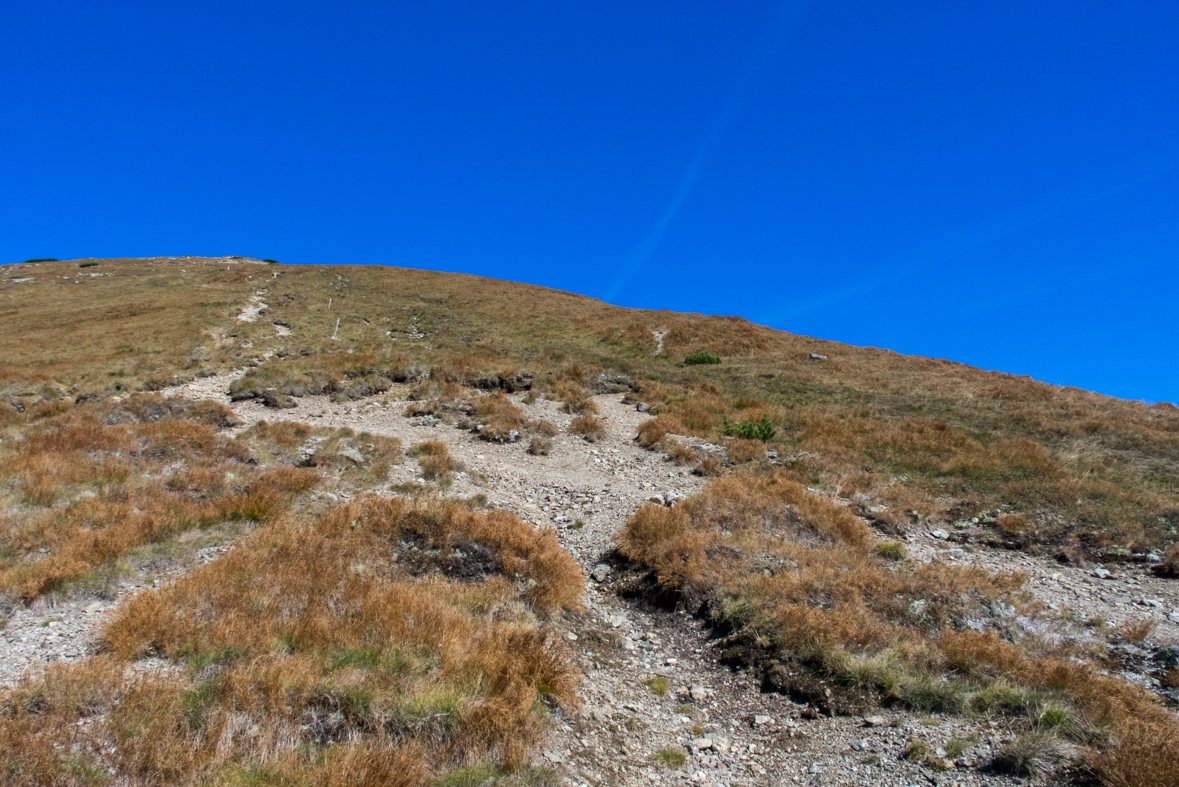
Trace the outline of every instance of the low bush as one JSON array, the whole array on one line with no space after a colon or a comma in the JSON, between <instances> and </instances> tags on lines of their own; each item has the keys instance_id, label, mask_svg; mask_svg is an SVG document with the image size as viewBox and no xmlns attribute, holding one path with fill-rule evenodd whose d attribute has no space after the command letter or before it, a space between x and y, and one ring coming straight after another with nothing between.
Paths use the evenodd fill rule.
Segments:
<instances>
[{"instance_id":1,"label":"low bush","mask_svg":"<svg viewBox=\"0 0 1179 787\"><path fill-rule=\"evenodd\" d=\"M428 479L443 479L448 477L450 473L460 469L461 465L451 457L446 443L442 441L427 441L413 446L406 452L408 456L417 458L424 477Z\"/></svg>"},{"instance_id":2,"label":"low bush","mask_svg":"<svg viewBox=\"0 0 1179 787\"><path fill-rule=\"evenodd\" d=\"M580 435L586 440L590 442L595 442L605 437L606 431L604 420L591 416L582 416L572 420L569 428L571 433Z\"/></svg>"},{"instance_id":3,"label":"low bush","mask_svg":"<svg viewBox=\"0 0 1179 787\"><path fill-rule=\"evenodd\" d=\"M509 442L519 436L525 429L525 420L522 412L510 399L501 392L476 397L471 403L472 413L478 424L478 432L480 439L495 442Z\"/></svg>"},{"instance_id":4,"label":"low bush","mask_svg":"<svg viewBox=\"0 0 1179 787\"><path fill-rule=\"evenodd\" d=\"M684 365L714 365L723 363L721 357L713 353L706 351L697 351L686 356L684 360Z\"/></svg>"},{"instance_id":5,"label":"low bush","mask_svg":"<svg viewBox=\"0 0 1179 787\"><path fill-rule=\"evenodd\" d=\"M763 414L760 420L747 420L736 423L730 423L728 417L724 417L723 428L724 434L734 436L746 440L758 440L764 442L768 441L774 437L776 430L768 414Z\"/></svg>"},{"instance_id":6,"label":"low bush","mask_svg":"<svg viewBox=\"0 0 1179 787\"><path fill-rule=\"evenodd\" d=\"M547 456L550 452L552 448L552 441L548 439L539 437L535 437L531 439L527 449L527 454L541 456Z\"/></svg>"},{"instance_id":7,"label":"low bush","mask_svg":"<svg viewBox=\"0 0 1179 787\"><path fill-rule=\"evenodd\" d=\"M88 262L83 262L78 265L79 268L85 268L94 267L99 265L99 263L94 261L90 261Z\"/></svg>"}]
</instances>

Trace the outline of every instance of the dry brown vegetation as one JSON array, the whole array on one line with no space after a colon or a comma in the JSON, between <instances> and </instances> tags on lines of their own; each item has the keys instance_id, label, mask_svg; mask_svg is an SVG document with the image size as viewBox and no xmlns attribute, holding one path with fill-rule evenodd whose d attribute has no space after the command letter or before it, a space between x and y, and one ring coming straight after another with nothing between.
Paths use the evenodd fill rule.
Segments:
<instances>
[{"instance_id":1,"label":"dry brown vegetation","mask_svg":"<svg viewBox=\"0 0 1179 787\"><path fill-rule=\"evenodd\" d=\"M513 439L511 434L514 430L518 437L525 429L525 421L522 411L503 393L498 391L491 394L480 396L471 401L472 413L477 422L477 428L481 439L496 442L507 442Z\"/></svg>"},{"instance_id":2,"label":"dry brown vegetation","mask_svg":"<svg viewBox=\"0 0 1179 787\"><path fill-rule=\"evenodd\" d=\"M575 417L571 422L569 428L571 433L579 435L589 442L595 442L600 439L604 438L606 432L604 420L591 415Z\"/></svg>"},{"instance_id":3,"label":"dry brown vegetation","mask_svg":"<svg viewBox=\"0 0 1179 787\"><path fill-rule=\"evenodd\" d=\"M1033 526L1013 537L995 531L994 542L1027 549L1042 545L1081 550L1109 561L1168 547L1179 539L1179 408L1125 401L953 363L795 336L734 318L622 309L568 293L469 276L384 267L253 265L239 259L98 260L101 277L80 276L76 260L0 268L5 323L20 327L0 337L0 380L9 380L8 401L30 409L52 406L72 389L80 392L149 387L257 362L235 386L235 396L259 396L279 407L285 397L323 390L342 400L383 390L392 382L413 382L422 414L438 414L467 387L491 391L544 390L575 415L592 415L592 393L618 389L612 381L629 378L634 400L648 402L657 416L639 435L645 445L664 446L667 433L719 441L723 419L754 421L767 414L778 431L770 447L791 458L810 485L872 497L885 524L917 511L926 522L995 510L1024 515ZM266 308L255 322L238 321L236 312L263 287ZM703 348L725 357L721 366L681 366L678 359ZM665 332L663 353L655 355L654 328ZM338 341L330 340L337 316L342 321ZM810 360L810 351L828 356L827 362Z\"/></svg>"},{"instance_id":4,"label":"dry brown vegetation","mask_svg":"<svg viewBox=\"0 0 1179 787\"><path fill-rule=\"evenodd\" d=\"M448 477L450 473L460 469L461 465L450 455L446 443L441 441L429 441L415 444L407 453L417 459L425 479L443 479Z\"/></svg>"},{"instance_id":5,"label":"dry brown vegetation","mask_svg":"<svg viewBox=\"0 0 1179 787\"><path fill-rule=\"evenodd\" d=\"M581 573L550 531L536 531L507 512L473 513L451 502L374 499L330 509L312 523L282 519L260 528L223 558L196 569L163 591L146 592L125 603L103 633L107 655L68 667L59 667L7 697L0 719L0 739L8 756L6 784L83 783L78 774L115 772L117 779L144 784L220 783L246 771L258 774L256 783L426 785L430 774L481 762L519 769L544 730L545 703L576 706L577 671L564 644L544 627L543 619L557 607L576 604L582 587ZM163 654L183 671L136 674L126 668L137 658Z\"/></svg>"},{"instance_id":6,"label":"dry brown vegetation","mask_svg":"<svg viewBox=\"0 0 1179 787\"><path fill-rule=\"evenodd\" d=\"M1096 648L1030 603L1020 591L1024 577L938 563L914 565L899 551L876 545L866 525L845 506L806 491L785 469L769 473L725 477L712 482L703 493L672 508L647 504L633 514L619 540L621 555L648 567L659 584L694 604L707 606L715 624L728 633L728 656L753 663L769 685L794 694L829 713L854 712L876 702L899 703L919 711L995 713L1025 719L1033 708L1054 704L1052 735L1065 744L1091 747L1089 758L1107 784L1179 784L1179 723L1150 693L1104 674L1086 660ZM1160 746L1158 763L1146 764L1139 759L1148 746ZM819 679L832 680L842 693L826 694ZM1148 632L1139 628L1122 632L1127 639L1141 640Z\"/></svg>"},{"instance_id":7,"label":"dry brown vegetation","mask_svg":"<svg viewBox=\"0 0 1179 787\"><path fill-rule=\"evenodd\" d=\"M136 396L125 402L97 407L79 406L26 424L18 439L10 438L0 444L0 491L12 504L0 535L0 588L28 599L54 590L97 569L107 567L136 548L173 539L194 528L207 528L233 521L263 521L285 511L294 495L313 486L320 477L314 470L289 467L265 468L246 463L250 456L248 445L224 436L204 421L223 422L229 417L221 406L179 404L153 396Z\"/></svg>"},{"instance_id":8,"label":"dry brown vegetation","mask_svg":"<svg viewBox=\"0 0 1179 787\"><path fill-rule=\"evenodd\" d=\"M481 278L384 267L251 265L237 259L104 260L81 277L74 261L0 269L0 367L0 591L28 600L110 568L142 546L240 523L241 546L171 586L127 602L105 634L110 653L31 682L4 700L0 730L9 783L92 784L111 770L125 783L419 784L462 764L517 768L541 732L545 703L572 705L576 677L563 646L544 630L545 615L576 600L582 577L554 541L503 513L477 513L435 501L365 500L310 519L291 503L319 478L365 490L381 484L402 455L398 441L349 431L263 421L233 440L217 430L233 423L225 407L144 396L109 401L110 393L159 389L201 375L248 367L231 394L286 408L294 397L323 392L342 402L410 385L411 414L482 426L485 440L531 432L530 453L545 454L552 424L527 422L506 393L545 394L575 417L571 431L593 437L602 427L592 395L610 392L649 406L637 440L715 480L702 495L674 507L644 506L630 519L619 549L679 597L705 607L726 635L729 656L756 664L767 683L833 713L883 701L919 710L1003 715L1025 732L1003 752L1013 769L1034 772L1075 746L1108 785L1174 785L1179 777L1179 739L1174 718L1147 693L1097 671L1100 646L1030 603L1019 576L909 561L900 543L877 543L861 515L886 532L937 523L983 543L1118 561L1165 551L1158 573L1179 576L1179 409L1116 399L950 363L794 336L733 318L621 309L572 294ZM440 487L460 468L441 442L424 442L406 451ZM163 655L178 669L151 674L128 667L143 655ZM685 366L678 361L701 349L724 356L723 365ZM260 290L267 305L255 322L238 320L241 308ZM1140 641L1149 631L1124 627L1121 638ZM766 419L771 433L740 431ZM692 440L724 448L696 452Z\"/></svg>"}]
</instances>

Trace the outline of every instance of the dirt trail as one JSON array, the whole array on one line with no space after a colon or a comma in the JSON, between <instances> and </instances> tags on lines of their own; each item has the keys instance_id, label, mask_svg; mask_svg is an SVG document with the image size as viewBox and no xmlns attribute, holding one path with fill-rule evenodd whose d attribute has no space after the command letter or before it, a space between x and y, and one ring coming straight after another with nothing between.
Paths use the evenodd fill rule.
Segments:
<instances>
[{"instance_id":1,"label":"dirt trail","mask_svg":"<svg viewBox=\"0 0 1179 787\"><path fill-rule=\"evenodd\" d=\"M595 397L608 428L604 439L591 444L567 432L571 416L558 412L556 402L519 403L529 419L545 418L561 428L549 456L531 456L524 443L493 444L446 425L427 426L404 416L403 389L348 404L334 404L325 397L304 397L292 409L272 410L253 400L231 404L244 428L261 419L298 421L398 437L406 447L427 440L444 440L464 467L447 493L461 497L484 493L492 505L512 511L537 526L555 528L561 541L589 574L583 611L565 616L556 623L579 656L584 674L581 714L558 718L548 745L536 755L560 771L567 785L660 785L1013 784L1017 782L979 770L1009 731L981 719L922 717L905 712L882 711L869 727L859 718L804 718L804 708L781 696L762 693L746 672L719 665L702 623L681 612L648 608L615 592L615 574L598 568L630 514L648 498L689 496L706 482L633 443L636 429L647 416L613 395ZM970 561L994 570L1029 570L1031 591L1047 604L1079 606L1079 613L1114 621L1151 617L1165 634L1177 635L1179 599L1170 586L1140 571L1100 581L1089 572L1014 553L952 551L956 546L921 532L909 535L910 552L919 560ZM0 684L44 658L80 658L109 605L91 602L49 610L43 605L17 612L0 641L22 647L6 651ZM902 759L899 752L913 735L939 747L956 738L969 741L955 768L940 774ZM200 380L162 392L166 395L214 399L229 405L228 384L241 373ZM409 458L392 469L390 484L416 482L417 463ZM49 636L68 644L50 651L37 643ZM349 490L330 487L320 493L347 500ZM653 679L666 679L665 696L647 687ZM39 626L49 615L63 619L47 629ZM651 758L664 750L666 763Z\"/></svg>"}]
</instances>

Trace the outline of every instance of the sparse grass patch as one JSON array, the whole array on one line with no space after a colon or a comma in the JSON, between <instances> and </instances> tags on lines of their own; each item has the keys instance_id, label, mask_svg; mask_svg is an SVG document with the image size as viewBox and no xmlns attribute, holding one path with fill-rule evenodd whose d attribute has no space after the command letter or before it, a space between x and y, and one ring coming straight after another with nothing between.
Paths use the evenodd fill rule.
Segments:
<instances>
[{"instance_id":1,"label":"sparse grass patch","mask_svg":"<svg viewBox=\"0 0 1179 787\"><path fill-rule=\"evenodd\" d=\"M676 769L681 767L686 763L687 759L686 755L682 750L671 748L663 748L650 755L650 760L654 762L670 769Z\"/></svg>"},{"instance_id":2,"label":"sparse grass patch","mask_svg":"<svg viewBox=\"0 0 1179 787\"><path fill-rule=\"evenodd\" d=\"M473 415L478 424L477 430L481 439L494 442L510 442L524 432L525 422L522 411L500 391L492 394L477 397L471 403Z\"/></svg>"},{"instance_id":3,"label":"sparse grass patch","mask_svg":"<svg viewBox=\"0 0 1179 787\"><path fill-rule=\"evenodd\" d=\"M576 418L572 421L569 428L571 433L580 435L586 440L590 442L595 442L604 438L606 433L604 420L589 415Z\"/></svg>"},{"instance_id":4,"label":"sparse grass patch","mask_svg":"<svg viewBox=\"0 0 1179 787\"><path fill-rule=\"evenodd\" d=\"M1019 735L1001 747L996 754L994 764L997 770L1026 778L1042 777L1051 774L1060 766L1067 763L1076 756L1076 749L1050 730L1033 730Z\"/></svg>"},{"instance_id":5,"label":"sparse grass patch","mask_svg":"<svg viewBox=\"0 0 1179 787\"><path fill-rule=\"evenodd\" d=\"M669 690L669 683L666 677L659 676L648 678L643 684L654 694L661 697L666 696Z\"/></svg>"},{"instance_id":6,"label":"sparse grass patch","mask_svg":"<svg viewBox=\"0 0 1179 787\"><path fill-rule=\"evenodd\" d=\"M1120 625L1117 630L1118 635L1128 642L1134 644L1140 644L1148 638L1155 627L1155 621L1145 619L1137 621L1128 621Z\"/></svg>"},{"instance_id":7,"label":"sparse grass patch","mask_svg":"<svg viewBox=\"0 0 1179 787\"><path fill-rule=\"evenodd\" d=\"M413 445L406 454L417 458L420 467L424 478L432 480L448 478L450 473L461 469L461 464L451 457L446 443L442 441L429 441Z\"/></svg>"},{"instance_id":8,"label":"sparse grass patch","mask_svg":"<svg viewBox=\"0 0 1179 787\"><path fill-rule=\"evenodd\" d=\"M881 557L888 560L897 561L904 560L907 556L907 551L903 543L897 542L880 542L873 546L874 552Z\"/></svg>"}]
</instances>

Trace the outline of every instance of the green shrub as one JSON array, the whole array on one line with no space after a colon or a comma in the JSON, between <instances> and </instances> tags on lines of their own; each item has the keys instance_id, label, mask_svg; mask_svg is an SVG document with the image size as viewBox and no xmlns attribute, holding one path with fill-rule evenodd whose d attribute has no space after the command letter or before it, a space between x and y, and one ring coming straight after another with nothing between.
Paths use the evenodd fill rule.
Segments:
<instances>
[{"instance_id":1,"label":"green shrub","mask_svg":"<svg viewBox=\"0 0 1179 787\"><path fill-rule=\"evenodd\" d=\"M697 351L687 356L684 361L684 365L708 365L721 364L722 360L719 356L713 353L705 351Z\"/></svg>"},{"instance_id":2,"label":"green shrub","mask_svg":"<svg viewBox=\"0 0 1179 787\"><path fill-rule=\"evenodd\" d=\"M735 424L730 422L725 415L723 429L724 434L744 439L756 439L765 442L773 438L776 431L767 413L758 421L747 420Z\"/></svg>"},{"instance_id":3,"label":"green shrub","mask_svg":"<svg viewBox=\"0 0 1179 787\"><path fill-rule=\"evenodd\" d=\"M268 259L263 259L263 262L270 264L280 264L277 260L266 258Z\"/></svg>"},{"instance_id":4,"label":"green shrub","mask_svg":"<svg viewBox=\"0 0 1179 787\"><path fill-rule=\"evenodd\" d=\"M84 262L78 265L79 268L83 268L94 267L99 265L99 263L94 261Z\"/></svg>"},{"instance_id":5,"label":"green shrub","mask_svg":"<svg viewBox=\"0 0 1179 787\"><path fill-rule=\"evenodd\" d=\"M53 262L58 261L56 258L33 258L23 261L26 263Z\"/></svg>"},{"instance_id":6,"label":"green shrub","mask_svg":"<svg viewBox=\"0 0 1179 787\"><path fill-rule=\"evenodd\" d=\"M657 696L666 696L669 689L669 683L666 677L652 677L645 681L643 684Z\"/></svg>"}]
</instances>

